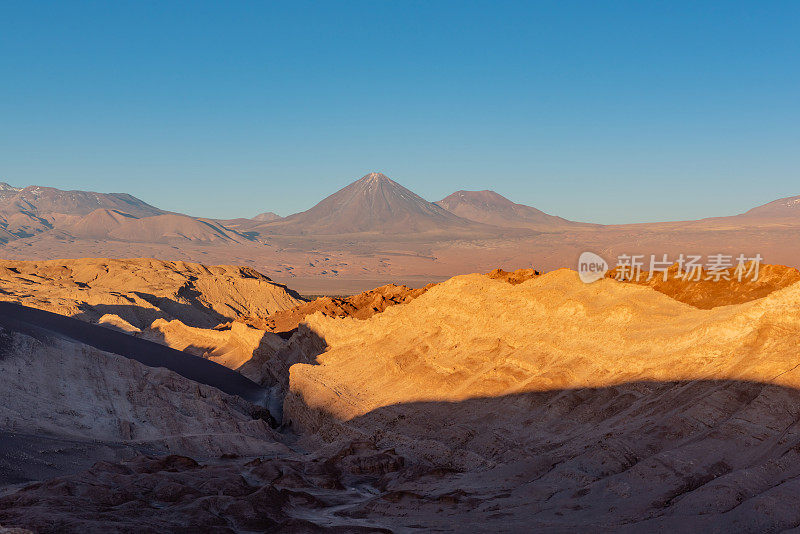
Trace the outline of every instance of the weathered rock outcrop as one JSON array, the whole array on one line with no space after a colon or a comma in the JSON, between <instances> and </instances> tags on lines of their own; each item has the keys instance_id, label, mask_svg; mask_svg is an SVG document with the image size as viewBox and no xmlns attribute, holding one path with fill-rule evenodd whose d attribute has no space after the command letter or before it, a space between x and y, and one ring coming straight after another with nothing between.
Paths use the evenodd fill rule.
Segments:
<instances>
[{"instance_id":1,"label":"weathered rock outcrop","mask_svg":"<svg viewBox=\"0 0 800 534\"><path fill-rule=\"evenodd\" d=\"M189 326L210 328L240 316L266 316L276 311L291 308L303 302L298 295L250 268L234 266L208 266L194 263L161 261L152 259L81 259L76 260L24 261L0 260L0 300L11 301L96 323L129 325L121 328L145 330L157 319L178 320Z\"/></svg>"},{"instance_id":2,"label":"weathered rock outcrop","mask_svg":"<svg viewBox=\"0 0 800 534\"><path fill-rule=\"evenodd\" d=\"M0 410L0 431L3 455L0 461L0 483L5 484L57 475L90 465L100 459L113 460L141 452L158 453L176 452L201 457L212 457L226 453L254 455L270 450L282 450L261 409L238 397L188 379L164 368L147 367L136 361L42 330L23 333L0 323L0 396L3 400Z\"/></svg>"},{"instance_id":3,"label":"weathered rock outcrop","mask_svg":"<svg viewBox=\"0 0 800 534\"><path fill-rule=\"evenodd\" d=\"M413 289L403 285L388 284L375 289L347 297L322 297L300 304L294 308L278 311L267 317L245 317L238 320L256 328L277 333L288 337L307 316L317 313L331 317L352 317L356 319L366 319L384 311L388 307L409 302L426 292L434 284L430 284L422 288Z\"/></svg>"},{"instance_id":4,"label":"weathered rock outcrop","mask_svg":"<svg viewBox=\"0 0 800 534\"><path fill-rule=\"evenodd\" d=\"M651 272L643 271L637 276L628 269L621 273L618 267L608 272L607 277L630 283L648 286L679 301L703 309L710 309L716 307L747 302L764 297L773 292L800 282L800 273L797 269L780 265L759 265L757 278L754 274L743 276L740 281L733 273L734 269L729 269L724 277L718 277L701 268L694 272L688 273L676 264L669 268L665 276L664 272Z\"/></svg>"}]
</instances>

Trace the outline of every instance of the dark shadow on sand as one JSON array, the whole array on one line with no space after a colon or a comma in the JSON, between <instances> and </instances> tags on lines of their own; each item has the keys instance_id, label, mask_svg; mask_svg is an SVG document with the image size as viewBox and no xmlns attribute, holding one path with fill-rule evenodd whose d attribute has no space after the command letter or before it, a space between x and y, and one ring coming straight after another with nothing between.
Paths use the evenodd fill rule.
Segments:
<instances>
[{"instance_id":1,"label":"dark shadow on sand","mask_svg":"<svg viewBox=\"0 0 800 534\"><path fill-rule=\"evenodd\" d=\"M0 302L0 325L38 338L56 336L72 339L104 351L120 355L137 361L149 367L164 367L184 377L216 388L226 393L239 396L250 402L257 403L263 402L265 390L259 385L236 372L214 362L149 341L100 326L87 323L80 320L8 302Z\"/></svg>"}]
</instances>

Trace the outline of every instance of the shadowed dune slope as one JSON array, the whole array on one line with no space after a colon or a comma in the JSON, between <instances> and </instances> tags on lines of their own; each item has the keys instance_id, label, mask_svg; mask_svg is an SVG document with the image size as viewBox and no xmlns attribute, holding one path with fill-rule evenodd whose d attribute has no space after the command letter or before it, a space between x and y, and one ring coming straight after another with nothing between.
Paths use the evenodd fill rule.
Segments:
<instances>
[{"instance_id":1,"label":"shadowed dune slope","mask_svg":"<svg viewBox=\"0 0 800 534\"><path fill-rule=\"evenodd\" d=\"M208 361L124 334L58 315L9 303L0 303L0 395L4 399L0 410L0 486L55 476L85 468L100 460L117 460L141 453L164 454L171 451L207 459L224 453L255 455L280 449L270 428L270 418L265 409L252 403L264 403L266 391L239 374Z\"/></svg>"},{"instance_id":2,"label":"shadowed dune slope","mask_svg":"<svg viewBox=\"0 0 800 534\"><path fill-rule=\"evenodd\" d=\"M202 525L237 531L263 530L357 532L462 532L467 524L471 532L565 532L577 529L611 532L699 531L758 533L796 528L800 523L800 432L797 428L800 400L799 390L769 384L730 380L702 380L686 382L631 382L609 387L543 391L464 400L404 403L380 408L345 423L329 423L319 429L331 444L304 460L270 456L252 462L237 460L200 465L188 458L138 458L122 463L101 462L86 472L33 485L0 499L0 522L36 528L41 532L127 532L144 526L163 531Z\"/></svg>"},{"instance_id":3,"label":"shadowed dune slope","mask_svg":"<svg viewBox=\"0 0 800 534\"><path fill-rule=\"evenodd\" d=\"M191 380L211 386L231 395L237 395L253 403L264 403L265 391L260 386L241 375L221 365L162 345L75 319L13 303L0 302L0 325L12 330L35 336L44 335L64 337L98 349L132 359L150 367L163 367Z\"/></svg>"},{"instance_id":4,"label":"shadowed dune slope","mask_svg":"<svg viewBox=\"0 0 800 534\"><path fill-rule=\"evenodd\" d=\"M422 478L395 481L387 495L352 509L351 518L364 514L392 525L422 525L433 531L453 532L467 523L474 532L561 532L586 530L612 532L766 532L800 527L800 428L800 390L758 382L731 380L693 380L689 381L638 381L597 388L562 389L474 398L455 402L433 401L394 404L373 410L344 424L327 424L321 427L328 440L354 435L374 437L379 448L390 445L410 463L437 466Z\"/></svg>"}]
</instances>

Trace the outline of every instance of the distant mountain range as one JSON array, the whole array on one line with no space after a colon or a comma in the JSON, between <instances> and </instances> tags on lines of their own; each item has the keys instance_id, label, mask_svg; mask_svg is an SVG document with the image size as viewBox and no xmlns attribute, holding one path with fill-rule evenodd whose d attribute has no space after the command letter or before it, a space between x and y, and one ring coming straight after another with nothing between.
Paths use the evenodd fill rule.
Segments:
<instances>
[{"instance_id":1,"label":"distant mountain range","mask_svg":"<svg viewBox=\"0 0 800 534\"><path fill-rule=\"evenodd\" d=\"M23 239L46 233L68 238L99 240L107 239L123 241L165 243L177 241L218 242L242 242L250 240L212 220L190 217L186 215L164 211L128 194L113 193L109 194L81 191L64 191L49 187L33 186L18 188L0 182L0 241Z\"/></svg>"},{"instance_id":2,"label":"distant mountain range","mask_svg":"<svg viewBox=\"0 0 800 534\"><path fill-rule=\"evenodd\" d=\"M66 240L109 240L137 243L257 243L278 236L316 237L334 239L349 236L398 238L403 235L436 240L524 236L531 237L540 232L562 232L603 226L570 221L512 201L493 191L458 191L437 202L429 202L381 173L372 172L324 199L308 210L283 218L272 212L263 213L251 219L216 220L193 217L160 209L128 194L79 191L64 191L49 187L33 186L19 188L0 182L0 243L46 234ZM694 223L723 221L729 225L800 223L800 196L773 201L737 216L706 219Z\"/></svg>"},{"instance_id":3,"label":"distant mountain range","mask_svg":"<svg viewBox=\"0 0 800 534\"><path fill-rule=\"evenodd\" d=\"M6 183L0 183L0 211L16 211L45 216L54 213L74 215L86 215L97 209L109 209L122 211L136 217L144 217L168 213L148 204L132 195L121 193L112 193L108 194L83 191L64 191L50 187L30 186L23 188L15 188Z\"/></svg>"}]
</instances>

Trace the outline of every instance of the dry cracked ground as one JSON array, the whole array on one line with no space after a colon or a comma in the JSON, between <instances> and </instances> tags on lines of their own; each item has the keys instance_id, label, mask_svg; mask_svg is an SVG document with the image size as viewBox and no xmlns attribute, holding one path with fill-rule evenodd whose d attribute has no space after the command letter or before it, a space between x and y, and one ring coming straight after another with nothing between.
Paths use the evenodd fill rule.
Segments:
<instances>
[{"instance_id":1,"label":"dry cracked ground","mask_svg":"<svg viewBox=\"0 0 800 534\"><path fill-rule=\"evenodd\" d=\"M94 260L0 263L0 459L0 526L37 532L496 532L653 531L770 532L800 527L800 272L766 265L758 283L622 282L609 278L586 285L571 271L471 274L419 289L390 285L347 298L323 298L309 302L251 269L149 260Z\"/></svg>"}]
</instances>

